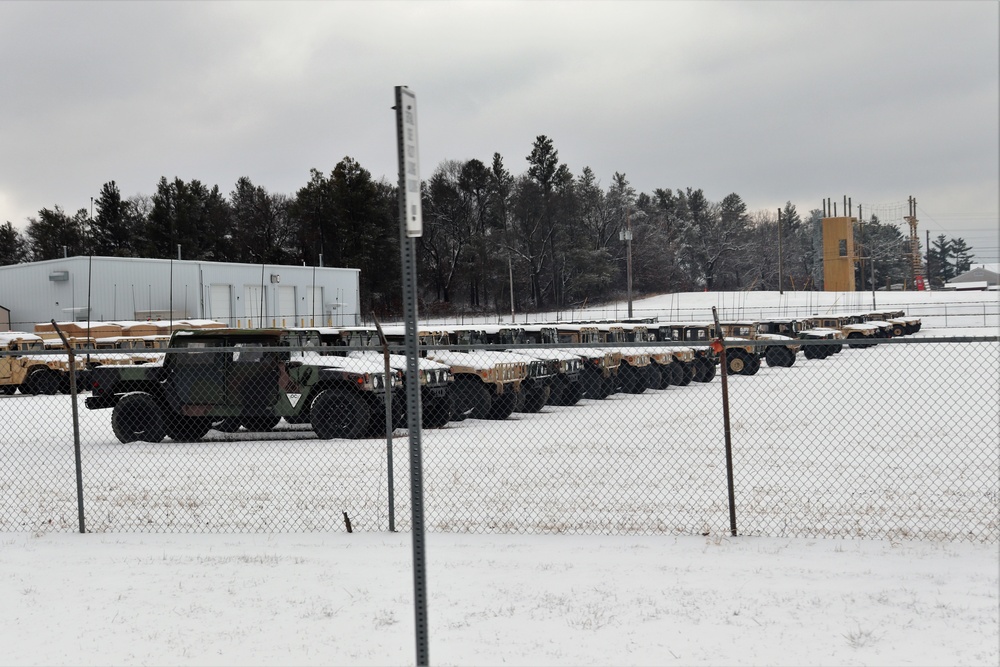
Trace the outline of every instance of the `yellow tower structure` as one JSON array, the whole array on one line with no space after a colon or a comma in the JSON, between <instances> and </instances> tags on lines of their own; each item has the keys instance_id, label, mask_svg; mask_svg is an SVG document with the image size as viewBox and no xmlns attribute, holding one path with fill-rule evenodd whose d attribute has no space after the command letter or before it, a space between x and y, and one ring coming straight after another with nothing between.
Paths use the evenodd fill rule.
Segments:
<instances>
[{"instance_id":1,"label":"yellow tower structure","mask_svg":"<svg viewBox=\"0 0 1000 667\"><path fill-rule=\"evenodd\" d=\"M824 291L855 291L856 287L854 266L856 260L853 236L853 228L857 219L853 217L827 217L822 219Z\"/></svg>"}]
</instances>

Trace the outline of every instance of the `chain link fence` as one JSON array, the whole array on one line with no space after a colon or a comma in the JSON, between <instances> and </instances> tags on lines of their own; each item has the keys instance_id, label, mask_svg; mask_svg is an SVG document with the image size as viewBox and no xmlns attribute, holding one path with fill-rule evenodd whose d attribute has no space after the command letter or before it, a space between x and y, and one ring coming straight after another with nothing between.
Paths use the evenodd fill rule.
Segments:
<instances>
[{"instance_id":1,"label":"chain link fence","mask_svg":"<svg viewBox=\"0 0 1000 667\"><path fill-rule=\"evenodd\" d=\"M640 342L630 346L520 346L446 349L429 345L420 371L423 411L422 455L426 529L439 532L625 534L709 534L999 541L1000 529L1000 346L996 337L896 338L865 347L798 340L788 354L767 353L786 344L762 340L752 344L756 363L733 343L726 343L727 374L698 362L708 347L680 348ZM9 376L0 399L0 531L207 532L407 531L410 527L409 444L405 428L404 365L368 348L271 347L251 337L218 342L194 337L184 349L143 357L77 352L0 352L0 373ZM69 379L75 362L78 391L74 396Z\"/></svg>"}]
</instances>

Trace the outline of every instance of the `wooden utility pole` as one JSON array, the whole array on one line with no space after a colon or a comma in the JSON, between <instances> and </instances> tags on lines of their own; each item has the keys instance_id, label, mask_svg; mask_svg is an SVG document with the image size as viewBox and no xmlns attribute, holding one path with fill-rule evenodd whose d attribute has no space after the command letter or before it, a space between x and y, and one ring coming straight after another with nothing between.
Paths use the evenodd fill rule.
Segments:
<instances>
[{"instance_id":1,"label":"wooden utility pole","mask_svg":"<svg viewBox=\"0 0 1000 667\"><path fill-rule=\"evenodd\" d=\"M911 270L913 282L914 290L923 289L922 283L925 283L923 268L919 252L919 239L917 230L918 222L916 215L916 200L911 195L908 199L909 209L909 215L904 218L910 226L910 246Z\"/></svg>"},{"instance_id":2,"label":"wooden utility pole","mask_svg":"<svg viewBox=\"0 0 1000 667\"><path fill-rule=\"evenodd\" d=\"M781 210L779 207L778 212L777 229L778 227L778 278L779 294L783 294L783 266L782 243L782 234L781 221L782 219Z\"/></svg>"}]
</instances>

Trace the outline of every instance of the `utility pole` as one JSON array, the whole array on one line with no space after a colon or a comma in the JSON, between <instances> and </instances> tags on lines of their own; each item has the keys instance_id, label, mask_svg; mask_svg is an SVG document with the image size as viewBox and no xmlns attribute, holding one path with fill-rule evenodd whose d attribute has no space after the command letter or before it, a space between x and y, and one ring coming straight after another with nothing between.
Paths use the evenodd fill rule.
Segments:
<instances>
[{"instance_id":1,"label":"utility pole","mask_svg":"<svg viewBox=\"0 0 1000 667\"><path fill-rule=\"evenodd\" d=\"M633 313L632 290L632 254L631 250L632 232L630 224L629 210L626 206L626 228L620 234L620 240L626 241L627 265L627 290L628 312L628 318L632 319Z\"/></svg>"},{"instance_id":2,"label":"utility pole","mask_svg":"<svg viewBox=\"0 0 1000 667\"><path fill-rule=\"evenodd\" d=\"M782 218L782 213L780 207L778 210L777 226L778 230L778 277L779 295L783 295L783 265L782 242L782 228L781 224Z\"/></svg>"},{"instance_id":3,"label":"utility pole","mask_svg":"<svg viewBox=\"0 0 1000 667\"><path fill-rule=\"evenodd\" d=\"M916 217L916 200L911 195L908 199L909 209L909 215L904 218L908 223L910 228L910 247L911 269L913 280L914 290L922 289L921 283L924 283L924 274L919 253L919 240L917 230L918 221Z\"/></svg>"},{"instance_id":4,"label":"utility pole","mask_svg":"<svg viewBox=\"0 0 1000 667\"><path fill-rule=\"evenodd\" d=\"M929 292L931 289L931 285L930 242L930 231L925 229L926 239L926 282L925 286Z\"/></svg>"}]
</instances>

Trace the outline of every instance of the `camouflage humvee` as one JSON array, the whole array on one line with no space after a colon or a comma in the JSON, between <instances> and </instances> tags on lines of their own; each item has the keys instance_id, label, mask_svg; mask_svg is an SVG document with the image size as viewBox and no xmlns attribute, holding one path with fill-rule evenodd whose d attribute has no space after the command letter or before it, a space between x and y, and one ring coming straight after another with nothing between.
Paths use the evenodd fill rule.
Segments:
<instances>
[{"instance_id":1,"label":"camouflage humvee","mask_svg":"<svg viewBox=\"0 0 1000 667\"><path fill-rule=\"evenodd\" d=\"M132 366L99 366L90 372L91 395L84 403L89 410L112 408L112 427L117 438L124 443L135 441L160 442L165 435L176 441L197 440L213 429L230 432L242 427L249 431L269 431L284 417L290 423L309 423L320 439L372 437L382 428L386 393L399 384L398 372L387 378L371 364L360 364L347 359L336 365L311 363L307 353L293 359L288 348L288 331L275 329L246 330L224 328L174 331L161 362Z\"/></svg>"}]
</instances>

